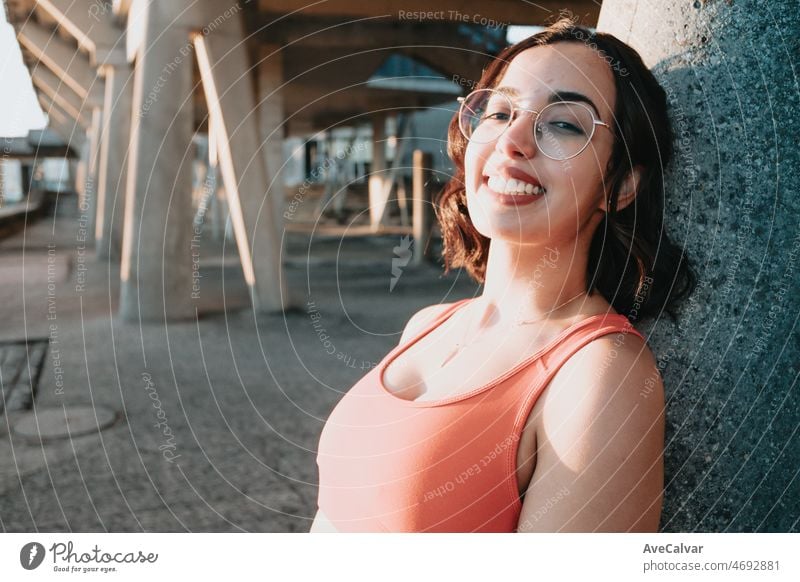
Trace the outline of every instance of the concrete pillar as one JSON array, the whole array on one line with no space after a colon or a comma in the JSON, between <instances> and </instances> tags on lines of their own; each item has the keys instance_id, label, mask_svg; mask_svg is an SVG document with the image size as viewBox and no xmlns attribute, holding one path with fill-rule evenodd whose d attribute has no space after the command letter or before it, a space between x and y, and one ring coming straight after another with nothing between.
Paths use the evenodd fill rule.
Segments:
<instances>
[{"instance_id":1,"label":"concrete pillar","mask_svg":"<svg viewBox=\"0 0 800 582\"><path fill-rule=\"evenodd\" d=\"M122 247L120 313L126 321L162 321L193 316L192 295L192 171L190 149L193 130L192 84L192 53L189 37L190 29L182 24L180 3L153 3L144 6L144 41L135 66Z\"/></svg>"},{"instance_id":2,"label":"concrete pillar","mask_svg":"<svg viewBox=\"0 0 800 582\"><path fill-rule=\"evenodd\" d=\"M800 412L797 395L800 355L800 337L797 321L800 305L800 154L797 145L798 100L795 68L798 28L796 1L656 2L641 0L603 0L598 29L613 34L637 49L666 90L675 136L675 160L666 177L666 224L672 237L684 246L698 270L698 290L680 310L678 327L661 318L644 328L662 371L668 403L663 531L797 531L800 523Z\"/></svg>"},{"instance_id":3,"label":"concrete pillar","mask_svg":"<svg viewBox=\"0 0 800 582\"><path fill-rule=\"evenodd\" d=\"M258 64L258 98L259 130L270 192L272 194L268 198L273 204L276 231L279 238L283 232L284 218L285 194L283 184L283 151L285 110L282 86L284 82L283 65L283 53L279 45L261 45L261 60Z\"/></svg>"},{"instance_id":4,"label":"concrete pillar","mask_svg":"<svg viewBox=\"0 0 800 582\"><path fill-rule=\"evenodd\" d=\"M372 163L368 186L370 210L370 222L373 230L378 229L387 202L384 188L386 164L385 146L386 132L386 115L382 112L377 112L372 115Z\"/></svg>"},{"instance_id":5,"label":"concrete pillar","mask_svg":"<svg viewBox=\"0 0 800 582\"><path fill-rule=\"evenodd\" d=\"M383 184L382 186L383 190L379 200L383 202L379 215L376 210L377 222L372 223L373 230L378 230L381 224L383 224L387 214L390 196L394 186L402 169L401 164L405 154L405 151L411 139L406 139L406 134L411 128L409 115L400 116L395 114L395 133L394 137L396 144L394 151L394 155L390 169L384 173Z\"/></svg>"},{"instance_id":6,"label":"concrete pillar","mask_svg":"<svg viewBox=\"0 0 800 582\"><path fill-rule=\"evenodd\" d=\"M90 128L87 132L88 154L85 178L85 186L80 199L79 207L82 225L84 221L87 234L87 244L91 246L94 242L94 234L96 226L97 210L97 200L101 134L103 130L103 112L101 107L92 108L92 123Z\"/></svg>"},{"instance_id":7,"label":"concrete pillar","mask_svg":"<svg viewBox=\"0 0 800 582\"><path fill-rule=\"evenodd\" d=\"M78 207L82 206L81 202L84 197L88 167L88 163L90 148L90 139L86 134L79 148L79 156L75 167L75 171L72 175L74 178L74 186L78 201Z\"/></svg>"},{"instance_id":8,"label":"concrete pillar","mask_svg":"<svg viewBox=\"0 0 800 582\"><path fill-rule=\"evenodd\" d=\"M88 241L90 245L94 240L90 233L94 232L96 209L97 175L99 151L99 136L102 129L102 113L99 108L95 108L92 113L90 128L85 131L85 139L81 142L79 159L75 185L78 196L78 211L81 229L86 229Z\"/></svg>"},{"instance_id":9,"label":"concrete pillar","mask_svg":"<svg viewBox=\"0 0 800 582\"><path fill-rule=\"evenodd\" d=\"M260 311L281 311L287 307L289 300L280 258L280 238L276 229L277 219L274 214L277 204L272 197L283 197L282 183L274 183L266 170L266 156L260 153L261 141L254 97L254 90L241 20L234 16L206 36L197 34L193 36L204 91L213 123L222 175L225 186L232 224L246 281L250 290L254 308ZM275 124L282 111L270 115L265 124Z\"/></svg>"},{"instance_id":10,"label":"concrete pillar","mask_svg":"<svg viewBox=\"0 0 800 582\"><path fill-rule=\"evenodd\" d=\"M425 259L430 258L432 254L430 247L431 232L434 218L431 183L432 175L433 159L431 153L415 150L413 154L413 220L412 228L414 241L413 263L418 265Z\"/></svg>"},{"instance_id":11,"label":"concrete pillar","mask_svg":"<svg viewBox=\"0 0 800 582\"><path fill-rule=\"evenodd\" d=\"M132 80L130 68L126 66L117 66L105 65L103 69L105 80L105 89L103 129L101 136L98 187L97 221L95 232L97 257L115 260L120 259L127 170L128 147L130 138Z\"/></svg>"},{"instance_id":12,"label":"concrete pillar","mask_svg":"<svg viewBox=\"0 0 800 582\"><path fill-rule=\"evenodd\" d=\"M68 178L72 186L72 192L77 195L77 190L75 186L78 176L79 168L78 163L78 159L74 157L68 158ZM77 147L73 149L79 151L79 149Z\"/></svg>"}]
</instances>

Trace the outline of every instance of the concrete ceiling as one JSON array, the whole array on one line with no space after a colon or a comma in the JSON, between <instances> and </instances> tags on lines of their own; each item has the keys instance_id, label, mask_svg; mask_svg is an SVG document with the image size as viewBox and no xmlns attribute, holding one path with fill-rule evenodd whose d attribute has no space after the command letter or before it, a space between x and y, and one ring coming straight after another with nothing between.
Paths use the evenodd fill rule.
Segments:
<instances>
[{"instance_id":1,"label":"concrete ceiling","mask_svg":"<svg viewBox=\"0 0 800 582\"><path fill-rule=\"evenodd\" d=\"M477 81L484 66L505 44L504 28L485 29L474 23L489 20L504 24L544 24L565 8L585 17L582 21L592 26L596 22L600 1L526 2L519 0L444 1L436 4L435 13L413 18L408 15L417 12L432 12L427 0L382 0L362 1L338 0L310 4L294 0L261 0L243 5L249 46L254 72L265 51L277 50L283 64L285 83L283 93L288 127L321 128L347 120L358 119L377 109L405 110L410 107L428 107L454 99L452 91L431 90L403 91L375 88L366 83L385 59L395 52L405 54L435 70L445 79L458 77ZM75 38L70 37L44 10L31 0L7 0L10 19L17 28L31 19L42 28L66 39L76 52L82 52ZM207 112L199 77L196 73L195 121L198 128L205 128ZM24 55L29 66L34 66L37 59L24 49Z\"/></svg>"}]
</instances>

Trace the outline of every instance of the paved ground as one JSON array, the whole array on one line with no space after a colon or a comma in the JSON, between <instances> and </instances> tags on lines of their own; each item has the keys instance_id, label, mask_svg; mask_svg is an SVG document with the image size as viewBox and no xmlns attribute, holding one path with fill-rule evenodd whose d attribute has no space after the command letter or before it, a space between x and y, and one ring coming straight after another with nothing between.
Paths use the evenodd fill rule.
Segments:
<instances>
[{"instance_id":1,"label":"paved ground","mask_svg":"<svg viewBox=\"0 0 800 582\"><path fill-rule=\"evenodd\" d=\"M118 269L90 258L83 264L75 219L47 217L0 244L0 343L48 339L32 412L7 410L0 424L0 527L4 531L307 531L315 509L317 474L315 450L324 420L343 393L396 344L407 318L423 305L466 297L476 290L463 273L442 277L438 266L406 267L390 292L393 249L402 237L347 239L331 238L308 245L308 237L294 233L288 237L286 273L299 298L313 301L336 353L331 356L318 338L306 307L255 321L236 260L217 246L203 254L201 297L197 320L165 325L127 325L116 318ZM55 408L63 416L79 405L99 411L94 426L108 409L116 418L110 427L86 434L40 441L17 432L27 415L36 414L34 421ZM76 282L86 276L85 288L76 290Z\"/></svg>"}]
</instances>

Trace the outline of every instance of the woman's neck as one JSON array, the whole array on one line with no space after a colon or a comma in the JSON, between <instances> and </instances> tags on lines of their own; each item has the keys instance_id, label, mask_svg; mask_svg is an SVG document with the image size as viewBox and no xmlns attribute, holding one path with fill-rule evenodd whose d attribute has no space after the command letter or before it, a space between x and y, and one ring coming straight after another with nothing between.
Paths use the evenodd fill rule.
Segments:
<instances>
[{"instance_id":1,"label":"woman's neck","mask_svg":"<svg viewBox=\"0 0 800 582\"><path fill-rule=\"evenodd\" d=\"M588 249L577 249L575 241L541 246L512 244L495 238L490 245L483 291L478 301L479 318L482 327L511 326L522 321L545 319L549 317L560 317L578 312L585 297ZM562 310L557 308L568 301Z\"/></svg>"}]
</instances>

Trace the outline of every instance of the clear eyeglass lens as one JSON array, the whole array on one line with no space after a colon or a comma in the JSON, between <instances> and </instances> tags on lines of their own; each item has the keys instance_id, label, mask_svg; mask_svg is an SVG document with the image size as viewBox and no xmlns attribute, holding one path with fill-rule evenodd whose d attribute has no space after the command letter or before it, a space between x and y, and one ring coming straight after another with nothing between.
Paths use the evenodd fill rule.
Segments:
<instances>
[{"instance_id":1,"label":"clear eyeglass lens","mask_svg":"<svg viewBox=\"0 0 800 582\"><path fill-rule=\"evenodd\" d=\"M562 160L578 154L587 144L593 133L594 127L594 118L590 110L581 103L567 103L552 103L541 111L534 124L534 134L537 145L542 152L549 157Z\"/></svg>"},{"instance_id":2,"label":"clear eyeglass lens","mask_svg":"<svg viewBox=\"0 0 800 582\"><path fill-rule=\"evenodd\" d=\"M551 104L542 109L533 125L534 136L537 146L543 154L554 159L564 160L575 155L585 148L594 131L594 117L590 109L581 103L571 102ZM461 105L459 116L459 126L466 139L480 143L488 143L500 137L510 124L513 111L513 104L509 97L502 93L490 90L480 90L470 94Z\"/></svg>"},{"instance_id":3,"label":"clear eyeglass lens","mask_svg":"<svg viewBox=\"0 0 800 582\"><path fill-rule=\"evenodd\" d=\"M509 98L501 93L489 90L480 90L469 94L461 106L459 122L462 133L469 139L478 143L487 143L499 137L508 125L512 113L513 105Z\"/></svg>"}]
</instances>

